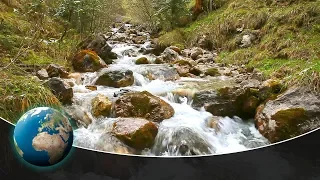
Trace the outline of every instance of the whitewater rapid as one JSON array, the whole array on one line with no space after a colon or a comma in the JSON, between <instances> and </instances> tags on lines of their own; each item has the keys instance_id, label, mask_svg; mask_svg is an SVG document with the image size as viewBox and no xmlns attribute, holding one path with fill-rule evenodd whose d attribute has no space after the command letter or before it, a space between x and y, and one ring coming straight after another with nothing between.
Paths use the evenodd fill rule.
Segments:
<instances>
[{"instance_id":1,"label":"whitewater rapid","mask_svg":"<svg viewBox=\"0 0 320 180\"><path fill-rule=\"evenodd\" d=\"M258 131L255 127L253 121L249 120L244 121L237 117L220 117L218 122L219 130L208 127L208 120L214 117L203 109L197 110L191 107L192 99L185 97L176 97L172 92L177 89L184 87L182 82L195 81L206 81L206 79L194 78L182 78L177 81L165 81L160 79L150 80L142 75L144 70L153 65L137 65L134 63L135 59L144 56L152 61L156 58L152 55L143 55L137 51L141 48L150 48L150 42L148 41L144 44L140 45L132 45L125 43L110 44L114 52L118 55L118 59L112 64L108 66L107 70L127 69L133 71L135 82L133 86L122 88L116 88L101 86L97 86L97 91L91 91L85 88L86 85L92 85L98 76L98 72L81 74L83 79L82 84L76 84L74 87L74 107L79 108L86 112L93 121L88 127L80 127L74 131L74 145L85 148L114 153L130 153L123 149L116 139L108 134L115 119L116 118L94 118L91 114L91 100L99 94L103 94L111 100L115 99L114 94L119 92L122 89L138 91L147 91L161 98L168 103L174 108L175 112L174 116L161 122L159 125L158 135L152 148L141 152L140 155L155 156L182 156L178 148L178 143L186 142L188 144L194 145L194 152L199 150L198 154L220 154L238 152L269 144L268 142ZM130 57L123 54L127 49L137 53L138 57ZM146 33L148 39L151 37ZM112 30L116 32L117 28Z\"/></svg>"}]
</instances>

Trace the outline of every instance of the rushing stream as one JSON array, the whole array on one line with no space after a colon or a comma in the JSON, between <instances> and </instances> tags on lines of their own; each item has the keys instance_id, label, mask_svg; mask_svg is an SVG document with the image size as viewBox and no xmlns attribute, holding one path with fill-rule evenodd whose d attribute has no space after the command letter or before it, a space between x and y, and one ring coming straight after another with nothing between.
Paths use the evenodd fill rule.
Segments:
<instances>
[{"instance_id":1,"label":"rushing stream","mask_svg":"<svg viewBox=\"0 0 320 180\"><path fill-rule=\"evenodd\" d=\"M74 90L74 104L70 108L74 108L74 111L80 110L85 112L94 121L87 127L81 127L75 130L75 138L74 145L86 148L109 152L131 154L135 152L122 145L116 138L112 137L109 133L115 118L104 118L100 119L94 118L91 114L91 100L99 94L103 94L111 100L115 99L114 95L124 90L147 91L161 98L170 104L175 109L175 114L172 118L165 120L160 123L159 129L153 148L137 153L141 155L160 156L181 156L181 145L185 143L191 151L187 155L198 154L202 155L238 152L268 144L268 141L260 134L251 121L243 121L239 118L220 117L219 124L219 130L211 128L207 125L209 119L214 116L203 110L196 110L191 107L192 99L185 97L177 97L171 92L189 82L195 82L206 81L206 78L182 78L177 81L165 81L160 78L155 80L149 80L143 74L150 68L161 70L161 68L169 66L166 64L160 64L136 65L134 60L142 56L146 56L149 60L153 61L156 56L139 53L140 48L149 48L150 42L148 41L144 44L128 44L123 42L115 43L110 42L110 46L113 47L113 51L118 55L118 59L112 64L108 66L107 70L126 69L133 71L135 80L134 85L126 88L116 88L101 86L97 86L97 91L90 91L84 86L93 84L97 77L98 72L92 73L82 73L82 84L75 85ZM129 51L135 52L138 56L133 58L125 55ZM150 38L149 34L144 34ZM116 28L112 31L117 32Z\"/></svg>"}]
</instances>

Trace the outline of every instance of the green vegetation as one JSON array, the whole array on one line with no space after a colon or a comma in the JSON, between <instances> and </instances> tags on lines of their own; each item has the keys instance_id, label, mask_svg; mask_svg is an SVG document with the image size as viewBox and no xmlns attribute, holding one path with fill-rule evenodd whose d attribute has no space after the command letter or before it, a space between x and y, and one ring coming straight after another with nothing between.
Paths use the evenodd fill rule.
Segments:
<instances>
[{"instance_id":1,"label":"green vegetation","mask_svg":"<svg viewBox=\"0 0 320 180\"><path fill-rule=\"evenodd\" d=\"M30 108L38 106L55 106L59 108L60 104L56 97L50 91L34 78L36 67L45 67L52 63L61 65L65 67L72 66L68 60L75 54L77 45L87 37L92 34L106 30L113 21L115 12L121 12L117 5L118 1L90 0L81 1L71 0L61 0L53 1L33 0L29 1L21 0L2 0L0 3L0 116L13 122L16 122L18 117ZM115 7L109 8L112 2Z\"/></svg>"},{"instance_id":2,"label":"green vegetation","mask_svg":"<svg viewBox=\"0 0 320 180\"><path fill-rule=\"evenodd\" d=\"M25 112L34 107L41 106L47 106L57 108L59 108L61 105L59 101L51 92L51 91L43 87L41 83L31 76L27 76L15 75L9 72L0 72L0 92L1 96L0 111L0 117L4 118L14 123L16 123L19 117Z\"/></svg>"},{"instance_id":3,"label":"green vegetation","mask_svg":"<svg viewBox=\"0 0 320 180\"><path fill-rule=\"evenodd\" d=\"M283 78L287 80L288 85L299 83L303 83L303 85L310 85L319 90L319 77L320 71L319 67L320 53L320 30L320 1L302 0L289 1L284 3L265 0L229 0L220 2L221 7L213 11L207 16L201 18L187 27L178 29L167 33L163 35L159 38L159 42L164 45L182 44L188 47L197 45L197 41L201 35L206 35L208 39L214 43L215 49L220 53L217 61L222 63L244 65L251 67L255 67L260 70L268 77L275 76L279 78ZM254 37L249 47L241 47L242 36L250 34Z\"/></svg>"}]
</instances>

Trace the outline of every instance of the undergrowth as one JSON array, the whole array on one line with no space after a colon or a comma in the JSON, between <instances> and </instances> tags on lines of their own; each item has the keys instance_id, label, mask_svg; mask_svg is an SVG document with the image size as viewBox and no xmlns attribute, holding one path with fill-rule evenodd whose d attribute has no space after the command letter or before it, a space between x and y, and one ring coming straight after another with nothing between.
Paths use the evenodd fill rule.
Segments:
<instances>
[{"instance_id":1,"label":"undergrowth","mask_svg":"<svg viewBox=\"0 0 320 180\"><path fill-rule=\"evenodd\" d=\"M13 123L16 123L21 116L27 111L35 107L44 106L48 107L59 108L61 105L58 99L54 96L50 90L46 88L36 79L31 76L24 76L11 74L10 72L0 72L0 117L8 120Z\"/></svg>"},{"instance_id":2,"label":"undergrowth","mask_svg":"<svg viewBox=\"0 0 320 180\"><path fill-rule=\"evenodd\" d=\"M213 42L215 49L219 55L216 61L229 64L235 64L255 67L263 72L268 77L276 77L285 79L288 86L295 84L307 85L319 91L319 82L320 38L320 1L314 0L300 0L282 1L260 0L228 0L219 8L208 15L195 21L187 27L167 33L158 40L164 44L172 45L171 40L173 39L173 44L182 44L186 47L197 46L197 41L202 35L206 35L208 41ZM246 47L241 47L243 35L252 35L252 41L250 46Z\"/></svg>"}]
</instances>

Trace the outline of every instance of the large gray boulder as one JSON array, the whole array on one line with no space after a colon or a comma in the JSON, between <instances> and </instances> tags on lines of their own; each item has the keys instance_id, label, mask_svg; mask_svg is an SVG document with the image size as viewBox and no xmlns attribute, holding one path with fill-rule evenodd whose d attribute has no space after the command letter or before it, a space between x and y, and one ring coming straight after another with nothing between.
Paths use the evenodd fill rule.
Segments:
<instances>
[{"instance_id":1,"label":"large gray boulder","mask_svg":"<svg viewBox=\"0 0 320 180\"><path fill-rule=\"evenodd\" d=\"M288 90L273 100L269 100L266 104L261 105L258 109L255 118L256 126L262 135L264 135L269 141L273 143L295 137L302 134L317 128L320 127L320 97L319 93L315 93L305 88L294 87Z\"/></svg>"}]
</instances>

